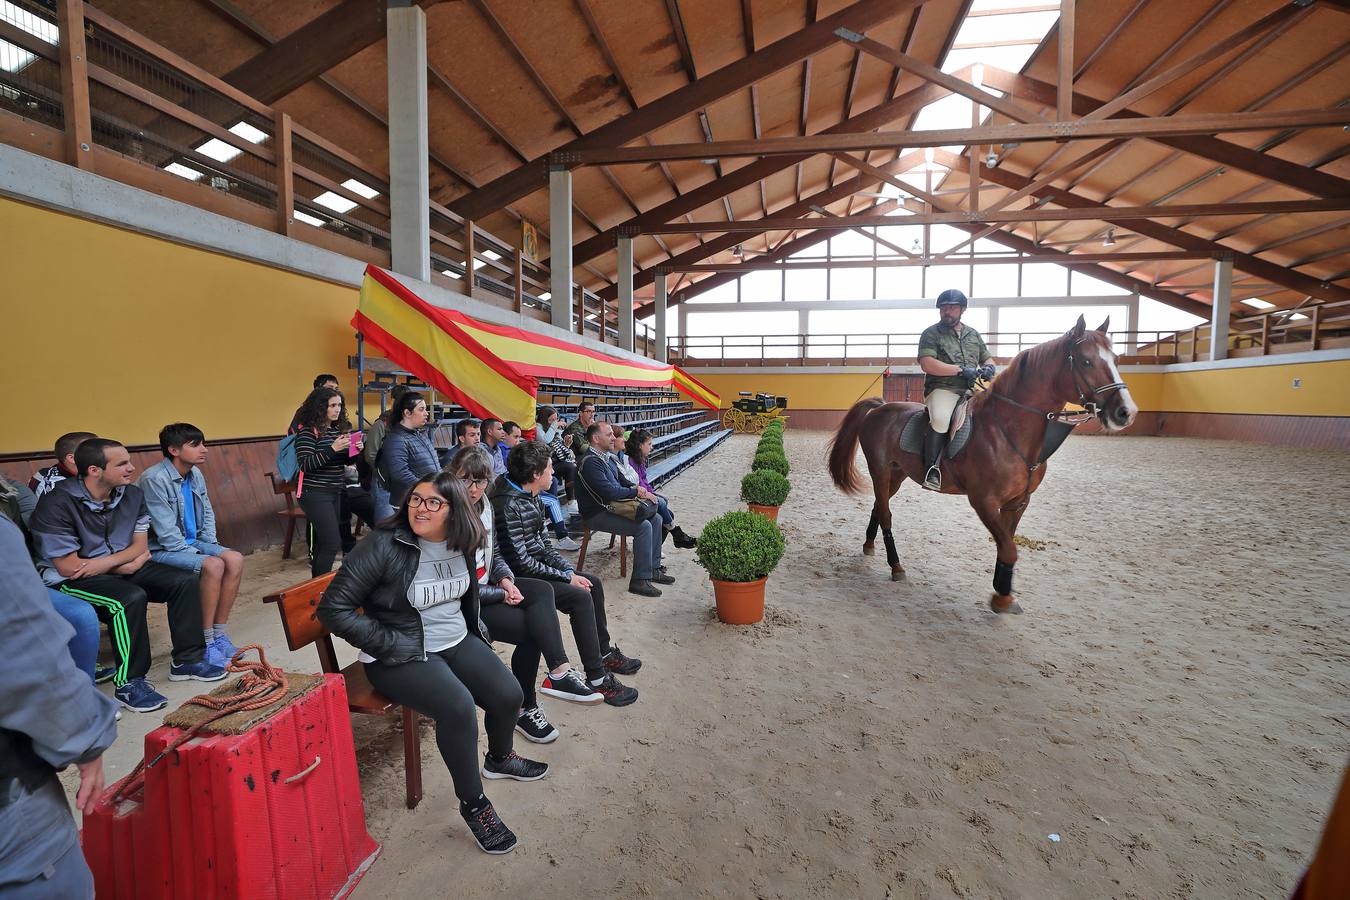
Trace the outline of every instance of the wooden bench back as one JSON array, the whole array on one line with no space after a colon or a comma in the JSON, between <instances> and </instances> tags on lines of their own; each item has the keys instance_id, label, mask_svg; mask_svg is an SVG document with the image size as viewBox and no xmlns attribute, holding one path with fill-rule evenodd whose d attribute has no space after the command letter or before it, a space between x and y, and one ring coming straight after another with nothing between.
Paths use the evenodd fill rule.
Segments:
<instances>
[{"instance_id":1,"label":"wooden bench back","mask_svg":"<svg viewBox=\"0 0 1350 900\"><path fill-rule=\"evenodd\" d=\"M286 588L265 597L265 602L278 604L289 650L295 651L316 642L326 643L331 656L331 641L328 630L317 620L317 606L324 591L334 577L334 573L329 573ZM322 646L320 652L321 660L325 655Z\"/></svg>"},{"instance_id":2,"label":"wooden bench back","mask_svg":"<svg viewBox=\"0 0 1350 900\"><path fill-rule=\"evenodd\" d=\"M274 494L279 495L293 495L296 488L295 482L284 482L278 481L275 473L268 471L265 476L269 479Z\"/></svg>"}]
</instances>

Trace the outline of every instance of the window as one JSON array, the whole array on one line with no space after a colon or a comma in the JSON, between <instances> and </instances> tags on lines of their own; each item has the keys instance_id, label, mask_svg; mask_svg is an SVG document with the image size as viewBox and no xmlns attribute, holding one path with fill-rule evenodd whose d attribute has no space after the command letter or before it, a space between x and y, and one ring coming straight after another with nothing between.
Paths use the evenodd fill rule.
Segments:
<instances>
[{"instance_id":1,"label":"window","mask_svg":"<svg viewBox=\"0 0 1350 900\"><path fill-rule=\"evenodd\" d=\"M1070 276L1071 292L1073 296L1129 295L1131 292L1123 288L1101 280L1085 272L1075 269Z\"/></svg>"},{"instance_id":2,"label":"window","mask_svg":"<svg viewBox=\"0 0 1350 900\"><path fill-rule=\"evenodd\" d=\"M732 279L707 290L695 296L690 297L687 302L698 303L737 302L738 280Z\"/></svg>"},{"instance_id":3,"label":"window","mask_svg":"<svg viewBox=\"0 0 1350 900\"><path fill-rule=\"evenodd\" d=\"M994 264L973 267L973 279L972 294L981 298L1004 297L1017 297L1017 264Z\"/></svg>"},{"instance_id":4,"label":"window","mask_svg":"<svg viewBox=\"0 0 1350 900\"><path fill-rule=\"evenodd\" d=\"M1068 295L1067 270L1061 266L1051 263L1023 264L1021 297L1060 297Z\"/></svg>"},{"instance_id":5,"label":"window","mask_svg":"<svg viewBox=\"0 0 1350 900\"><path fill-rule=\"evenodd\" d=\"M877 245L867 237L854 231L850 230L836 233L829 241L829 249L832 258L874 259L874 250Z\"/></svg>"},{"instance_id":6,"label":"window","mask_svg":"<svg viewBox=\"0 0 1350 900\"><path fill-rule=\"evenodd\" d=\"M822 269L793 269L785 273L785 300L793 301L823 300L827 298L827 280L828 270Z\"/></svg>"},{"instance_id":7,"label":"window","mask_svg":"<svg viewBox=\"0 0 1350 900\"><path fill-rule=\"evenodd\" d=\"M923 269L917 266L893 267L881 267L876 269L876 295L878 299L917 299L923 297Z\"/></svg>"},{"instance_id":8,"label":"window","mask_svg":"<svg viewBox=\"0 0 1350 900\"><path fill-rule=\"evenodd\" d=\"M846 268L830 270L830 300L858 300L873 299L875 295L873 280L874 267Z\"/></svg>"},{"instance_id":9,"label":"window","mask_svg":"<svg viewBox=\"0 0 1350 900\"><path fill-rule=\"evenodd\" d=\"M691 310L687 315L686 325L688 332L686 342L690 356L716 359L757 358L785 358L798 356L798 314L794 311L773 311L696 313Z\"/></svg>"},{"instance_id":10,"label":"window","mask_svg":"<svg viewBox=\"0 0 1350 900\"><path fill-rule=\"evenodd\" d=\"M754 270L741 277L740 297L742 302L758 302L779 301L783 300L783 273L779 271Z\"/></svg>"}]
</instances>

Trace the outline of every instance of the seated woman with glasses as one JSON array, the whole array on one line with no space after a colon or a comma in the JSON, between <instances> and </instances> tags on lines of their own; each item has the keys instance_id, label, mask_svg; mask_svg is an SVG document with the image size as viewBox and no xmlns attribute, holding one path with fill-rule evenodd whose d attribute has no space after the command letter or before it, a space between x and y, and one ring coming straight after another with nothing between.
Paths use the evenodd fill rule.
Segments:
<instances>
[{"instance_id":1,"label":"seated woman with glasses","mask_svg":"<svg viewBox=\"0 0 1350 900\"><path fill-rule=\"evenodd\" d=\"M491 460L481 446L461 448L452 459L447 469L464 480L471 508L477 513L489 538L476 553L481 615L493 639L516 645L510 664L524 694L516 730L532 742L549 743L559 736L538 705L534 691L541 655L551 668L539 691L549 696L578 703L601 703L606 697L593 689L570 664L563 643L552 584L535 578L517 578L499 553L493 523L494 513L485 496L492 478ZM599 649L592 615L589 638Z\"/></svg>"},{"instance_id":2,"label":"seated woman with glasses","mask_svg":"<svg viewBox=\"0 0 1350 900\"><path fill-rule=\"evenodd\" d=\"M318 618L326 628L358 648L371 684L384 696L435 720L437 746L450 773L463 817L481 849L491 854L509 853L517 841L484 795L477 761L478 731L475 705L484 708L489 747L482 764L481 777L536 781L548 774L548 765L520 757L512 748L514 729L523 694L514 677L491 649L488 633L481 620L478 585L469 563L487 539L480 518L471 506L463 482L450 473L440 472L417 480L395 516L381 522L351 552L319 602Z\"/></svg>"}]
</instances>

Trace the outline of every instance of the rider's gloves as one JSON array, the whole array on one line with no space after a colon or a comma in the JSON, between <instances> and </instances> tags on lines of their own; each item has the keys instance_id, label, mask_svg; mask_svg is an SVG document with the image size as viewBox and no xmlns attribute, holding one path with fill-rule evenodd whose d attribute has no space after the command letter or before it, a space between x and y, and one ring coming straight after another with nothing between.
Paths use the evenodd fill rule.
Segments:
<instances>
[{"instance_id":1,"label":"rider's gloves","mask_svg":"<svg viewBox=\"0 0 1350 900\"><path fill-rule=\"evenodd\" d=\"M962 366L958 374L965 379L969 383L973 384L979 376L978 372L974 367L966 366Z\"/></svg>"},{"instance_id":2,"label":"rider's gloves","mask_svg":"<svg viewBox=\"0 0 1350 900\"><path fill-rule=\"evenodd\" d=\"M995 375L995 366L991 363L986 363L980 370L978 375L985 380L992 380Z\"/></svg>"}]
</instances>

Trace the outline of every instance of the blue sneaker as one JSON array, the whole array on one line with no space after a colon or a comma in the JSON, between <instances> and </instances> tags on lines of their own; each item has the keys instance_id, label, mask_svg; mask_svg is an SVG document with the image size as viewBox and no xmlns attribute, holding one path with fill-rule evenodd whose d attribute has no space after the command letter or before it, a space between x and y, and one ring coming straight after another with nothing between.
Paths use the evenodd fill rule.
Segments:
<instances>
[{"instance_id":1,"label":"blue sneaker","mask_svg":"<svg viewBox=\"0 0 1350 900\"><path fill-rule=\"evenodd\" d=\"M115 677L116 671L116 667L97 667L94 674L94 684L101 684L111 680Z\"/></svg>"},{"instance_id":2,"label":"blue sneaker","mask_svg":"<svg viewBox=\"0 0 1350 900\"><path fill-rule=\"evenodd\" d=\"M130 680L122 686L115 689L114 695L116 699L122 706L135 712L146 713L160 709L167 705L167 698L157 692L149 681L143 678L136 678Z\"/></svg>"},{"instance_id":3,"label":"blue sneaker","mask_svg":"<svg viewBox=\"0 0 1350 900\"><path fill-rule=\"evenodd\" d=\"M216 636L208 647L208 650L214 650L219 658L221 667L227 665L233 658L238 651L238 649L232 642L228 635L221 633Z\"/></svg>"},{"instance_id":4,"label":"blue sneaker","mask_svg":"<svg viewBox=\"0 0 1350 900\"><path fill-rule=\"evenodd\" d=\"M205 682L212 682L221 680L226 677L226 671L222 666L214 664L207 658L192 663L182 664L171 664L168 677L170 681L178 681L195 680Z\"/></svg>"}]
</instances>

